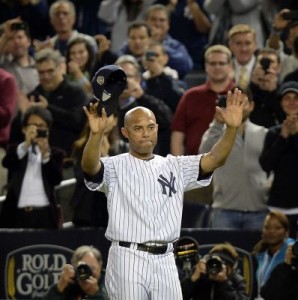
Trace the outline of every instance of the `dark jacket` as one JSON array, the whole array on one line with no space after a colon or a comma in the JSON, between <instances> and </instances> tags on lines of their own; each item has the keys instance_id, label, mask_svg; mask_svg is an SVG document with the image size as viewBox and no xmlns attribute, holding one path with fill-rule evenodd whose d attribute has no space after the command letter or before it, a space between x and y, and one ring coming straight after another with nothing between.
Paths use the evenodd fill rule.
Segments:
<instances>
[{"instance_id":1,"label":"dark jacket","mask_svg":"<svg viewBox=\"0 0 298 300\"><path fill-rule=\"evenodd\" d=\"M268 280L265 284L261 289L261 296L266 300L298 300L298 270L293 270L290 265L285 263L281 263L273 270Z\"/></svg>"},{"instance_id":2,"label":"dark jacket","mask_svg":"<svg viewBox=\"0 0 298 300\"><path fill-rule=\"evenodd\" d=\"M297 191L298 179L297 175L298 163L298 134L291 136L285 140L280 134L281 130L281 126L275 126L268 131L264 143L264 147L260 157L260 163L262 167L268 174L273 171L274 173L274 179L269 194L268 205L284 208L298 208L297 197Z\"/></svg>"},{"instance_id":3,"label":"dark jacket","mask_svg":"<svg viewBox=\"0 0 298 300\"><path fill-rule=\"evenodd\" d=\"M14 226L15 218L23 180L24 178L28 160L28 154L20 160L17 155L17 144L8 146L7 153L2 162L3 166L8 169L9 178L8 179L8 192L5 200L3 204L0 220L1 227L9 228ZM54 186L57 185L63 180L62 170L65 153L60 149L52 147L51 150L50 160L46 163L42 165L42 178L46 194L49 200L52 211L53 217L58 228L60 222L60 215L55 196Z\"/></svg>"},{"instance_id":4,"label":"dark jacket","mask_svg":"<svg viewBox=\"0 0 298 300\"><path fill-rule=\"evenodd\" d=\"M164 73L160 75L149 79L144 80L145 87L146 93L164 101L169 107L174 114L177 106L180 99L185 91L185 87L181 81L174 79L170 76L169 76Z\"/></svg>"},{"instance_id":5,"label":"dark jacket","mask_svg":"<svg viewBox=\"0 0 298 300\"><path fill-rule=\"evenodd\" d=\"M284 115L281 110L277 97L277 90L273 91L268 91L260 89L259 86L251 82L249 86L252 92L254 103L254 108L250 115L250 120L255 124L269 128L276 125L281 123L284 117Z\"/></svg>"},{"instance_id":6,"label":"dark jacket","mask_svg":"<svg viewBox=\"0 0 298 300\"><path fill-rule=\"evenodd\" d=\"M99 292L92 296L89 296L85 295L78 285L74 284L70 285L65 289L63 293L59 293L57 289L57 285L55 284L50 287L50 288L46 295L45 295L43 299L46 300L73 300L82 299L103 300L108 300L108 296L105 288L104 285L100 285L100 287Z\"/></svg>"},{"instance_id":7,"label":"dark jacket","mask_svg":"<svg viewBox=\"0 0 298 300\"><path fill-rule=\"evenodd\" d=\"M246 284L244 279L239 273L233 272L227 282L222 283L211 281L206 276L202 276L197 282L193 282L188 278L184 279L181 283L183 298L185 300L193 299L194 300L247 300L249 299L245 291ZM212 294L214 295L212 298Z\"/></svg>"},{"instance_id":8,"label":"dark jacket","mask_svg":"<svg viewBox=\"0 0 298 300\"><path fill-rule=\"evenodd\" d=\"M64 150L69 155L70 155L73 143L79 136L86 121L85 115L83 111L83 106L87 104L89 100L87 95L83 89L79 86L65 78L57 88L57 89L49 93L44 91L40 84L34 91L33 94L43 95L48 101L48 108L52 114L53 118L53 125L50 132L49 141L50 145L58 147Z\"/></svg>"}]
</instances>

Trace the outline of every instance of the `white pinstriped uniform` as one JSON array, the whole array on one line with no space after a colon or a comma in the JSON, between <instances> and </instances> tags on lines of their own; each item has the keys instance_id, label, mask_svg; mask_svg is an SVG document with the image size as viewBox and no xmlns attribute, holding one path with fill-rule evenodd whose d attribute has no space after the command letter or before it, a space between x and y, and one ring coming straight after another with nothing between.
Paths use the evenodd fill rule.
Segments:
<instances>
[{"instance_id":1,"label":"white pinstriped uniform","mask_svg":"<svg viewBox=\"0 0 298 300\"><path fill-rule=\"evenodd\" d=\"M157 155L152 159L147 161L136 158L130 154L126 153L117 156L100 158L104 165L104 171L103 182L99 183L90 181L86 183L89 189L105 191L108 201L109 220L106 233L106 237L113 242L109 252L109 256L106 274L106 282L111 300L140 300L144 299L167 300L178 300L182 299L178 275L172 251L174 247L171 243L177 240L180 234L184 191L208 185L212 179L210 178L198 181L200 160L201 155L191 156L175 156L169 155L165 158ZM130 248L119 247L117 241L122 241L135 243L158 242L170 243L167 252L161 255L155 255Z\"/></svg>"}]
</instances>

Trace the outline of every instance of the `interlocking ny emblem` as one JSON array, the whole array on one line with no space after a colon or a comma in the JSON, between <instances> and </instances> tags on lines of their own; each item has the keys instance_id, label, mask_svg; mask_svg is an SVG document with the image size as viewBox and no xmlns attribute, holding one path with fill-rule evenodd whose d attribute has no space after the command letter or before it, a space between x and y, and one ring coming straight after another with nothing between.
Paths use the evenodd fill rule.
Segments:
<instances>
[{"instance_id":1,"label":"interlocking ny emblem","mask_svg":"<svg viewBox=\"0 0 298 300\"><path fill-rule=\"evenodd\" d=\"M161 184L162 188L162 193L166 195L167 194L166 187L169 188L169 197L172 197L172 193L176 194L175 193L177 192L175 188L175 183L176 177L172 174L174 173L170 172L170 180L166 179L163 175L159 175L158 182Z\"/></svg>"}]
</instances>

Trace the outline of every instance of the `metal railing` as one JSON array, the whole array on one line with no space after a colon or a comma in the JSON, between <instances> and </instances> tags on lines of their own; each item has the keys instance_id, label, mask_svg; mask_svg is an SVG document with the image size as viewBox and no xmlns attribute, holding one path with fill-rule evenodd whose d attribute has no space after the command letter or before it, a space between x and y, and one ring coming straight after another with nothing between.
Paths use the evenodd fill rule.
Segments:
<instances>
[{"instance_id":1,"label":"metal railing","mask_svg":"<svg viewBox=\"0 0 298 300\"><path fill-rule=\"evenodd\" d=\"M63 180L59 185L55 186L55 190L58 191L63 188L66 187L73 185L76 183L76 178L71 178L69 179ZM0 197L0 205L4 200L5 202L6 197L7 196L3 195L1 196Z\"/></svg>"}]
</instances>

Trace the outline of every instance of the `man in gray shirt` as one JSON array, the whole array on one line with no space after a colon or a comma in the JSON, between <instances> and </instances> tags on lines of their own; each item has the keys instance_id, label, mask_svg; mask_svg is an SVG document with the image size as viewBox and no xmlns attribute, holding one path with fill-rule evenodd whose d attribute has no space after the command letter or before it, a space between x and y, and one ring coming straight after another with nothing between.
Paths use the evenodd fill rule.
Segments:
<instances>
[{"instance_id":1,"label":"man in gray shirt","mask_svg":"<svg viewBox=\"0 0 298 300\"><path fill-rule=\"evenodd\" d=\"M211 226L214 228L227 228L261 230L267 212L266 197L269 186L269 182L266 174L262 169L259 163L259 157L261 153L267 128L256 125L250 122L248 118L254 106L250 93L247 90L242 92L247 95L249 101L244 109L242 125L239 128L235 143L229 157L224 165L214 171L213 188L213 209L211 217ZM216 113L213 121L210 125L208 130L204 133L199 150L202 153L210 150L214 144L218 141L224 132L225 126L221 117Z\"/></svg>"}]
</instances>

